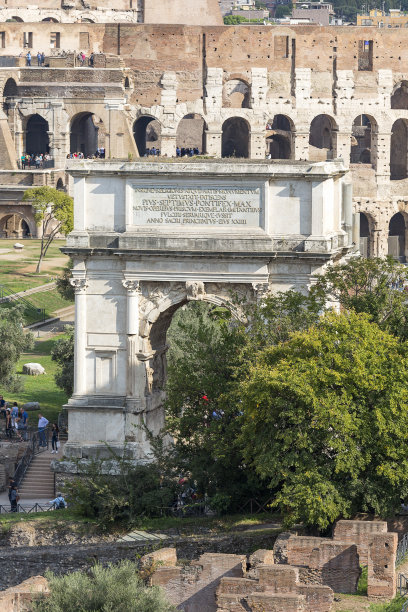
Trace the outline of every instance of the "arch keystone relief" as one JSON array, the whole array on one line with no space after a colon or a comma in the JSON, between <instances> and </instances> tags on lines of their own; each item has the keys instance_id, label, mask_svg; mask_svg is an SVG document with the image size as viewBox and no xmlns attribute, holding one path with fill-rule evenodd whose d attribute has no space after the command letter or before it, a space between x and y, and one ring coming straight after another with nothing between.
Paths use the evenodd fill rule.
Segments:
<instances>
[{"instance_id":1,"label":"arch keystone relief","mask_svg":"<svg viewBox=\"0 0 408 612\"><path fill-rule=\"evenodd\" d=\"M228 161L204 160L186 163L181 160L172 162L126 163L117 161L77 160L68 166L74 181L75 207L75 226L63 250L73 259L73 282L76 292L75 373L74 393L66 406L69 422L69 438L64 450L66 458L55 467L61 471L72 471L72 457L78 457L86 461L106 453L106 443L119 453L125 452L136 462L147 462L151 456L149 442L142 424L157 435L163 425L166 376L167 332L176 311L191 301L204 301L230 309L233 316L246 322L238 303L259 301L269 293L294 289L305 292L314 279L331 261L340 259L352 250L350 227L341 225L350 215L351 191L342 185L349 183L348 172L341 160L319 162Z\"/></svg>"}]
</instances>

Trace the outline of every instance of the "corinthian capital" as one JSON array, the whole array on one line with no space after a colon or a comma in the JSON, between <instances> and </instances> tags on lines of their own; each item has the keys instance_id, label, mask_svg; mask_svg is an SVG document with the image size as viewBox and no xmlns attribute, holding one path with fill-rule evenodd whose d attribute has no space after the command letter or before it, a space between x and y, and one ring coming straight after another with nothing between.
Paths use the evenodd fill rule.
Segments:
<instances>
[{"instance_id":1,"label":"corinthian capital","mask_svg":"<svg viewBox=\"0 0 408 612\"><path fill-rule=\"evenodd\" d=\"M75 278L75 277L70 279L70 284L73 286L75 294L85 293L86 289L88 286L87 279L85 278Z\"/></svg>"},{"instance_id":2,"label":"corinthian capital","mask_svg":"<svg viewBox=\"0 0 408 612\"><path fill-rule=\"evenodd\" d=\"M141 292L140 283L138 280L134 279L126 279L122 281L122 284L126 290L130 293L139 293Z\"/></svg>"}]
</instances>

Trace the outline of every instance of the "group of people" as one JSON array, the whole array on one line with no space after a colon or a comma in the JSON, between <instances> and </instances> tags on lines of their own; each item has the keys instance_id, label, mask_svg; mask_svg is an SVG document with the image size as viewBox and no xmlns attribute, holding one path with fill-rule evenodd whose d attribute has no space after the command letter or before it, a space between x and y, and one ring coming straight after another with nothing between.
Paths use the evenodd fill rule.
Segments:
<instances>
[{"instance_id":1,"label":"group of people","mask_svg":"<svg viewBox=\"0 0 408 612\"><path fill-rule=\"evenodd\" d=\"M13 477L9 477L8 496L10 503L11 508L11 512L18 512L18 502L20 501L20 497L18 489L17 484ZM66 509L67 505L66 502L61 492L58 492L56 498L49 501L49 504L52 504L56 510Z\"/></svg>"},{"instance_id":2,"label":"group of people","mask_svg":"<svg viewBox=\"0 0 408 612\"><path fill-rule=\"evenodd\" d=\"M82 51L81 50L77 56L77 59L80 66L82 67L85 65L86 61L86 56L84 52ZM93 68L94 64L94 53L91 53L88 60L88 66Z\"/></svg>"},{"instance_id":3,"label":"group of people","mask_svg":"<svg viewBox=\"0 0 408 612\"><path fill-rule=\"evenodd\" d=\"M37 63L38 67L44 67L45 65L45 53L43 52L38 51L37 56L36 54L37 59ZM26 66L27 66L31 67L32 63L32 56L31 51L28 51L26 55Z\"/></svg>"},{"instance_id":4,"label":"group of people","mask_svg":"<svg viewBox=\"0 0 408 612\"><path fill-rule=\"evenodd\" d=\"M5 420L5 427L6 437L10 439L15 435L19 441L27 441L28 437L28 423L29 417L27 411L22 408L19 409L17 402L14 402L10 409L2 396L0 396L0 411Z\"/></svg>"},{"instance_id":5,"label":"group of people","mask_svg":"<svg viewBox=\"0 0 408 612\"><path fill-rule=\"evenodd\" d=\"M179 157L183 157L185 156L192 157L196 155L200 155L200 152L198 147L190 147L185 148L183 147L181 148L177 146L176 149L176 156Z\"/></svg>"},{"instance_id":6,"label":"group of people","mask_svg":"<svg viewBox=\"0 0 408 612\"><path fill-rule=\"evenodd\" d=\"M38 51L36 55L37 61L37 67L45 67L45 53ZM77 56L77 61L82 68L86 63L87 58L84 52L81 50ZM26 67L32 67L33 56L30 49L25 56L26 60ZM90 67L94 67L94 53L91 53L88 59L87 65Z\"/></svg>"},{"instance_id":7,"label":"group of people","mask_svg":"<svg viewBox=\"0 0 408 612\"><path fill-rule=\"evenodd\" d=\"M43 153L31 154L23 153L20 158L21 164L21 168L24 169L27 167L30 168L42 169L44 166L44 162L51 160L51 156L47 153Z\"/></svg>"},{"instance_id":8,"label":"group of people","mask_svg":"<svg viewBox=\"0 0 408 612\"><path fill-rule=\"evenodd\" d=\"M87 156L86 159L105 159L106 153L105 148L103 147L99 147L94 154L90 155ZM82 152L74 152L67 155L67 159L85 159L85 154Z\"/></svg>"}]
</instances>

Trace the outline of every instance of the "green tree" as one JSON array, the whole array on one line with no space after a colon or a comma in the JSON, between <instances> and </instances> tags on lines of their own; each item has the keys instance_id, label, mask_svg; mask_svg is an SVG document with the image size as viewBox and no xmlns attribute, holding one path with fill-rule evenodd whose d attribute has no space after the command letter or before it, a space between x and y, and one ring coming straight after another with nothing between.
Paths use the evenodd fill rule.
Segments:
<instances>
[{"instance_id":1,"label":"green tree","mask_svg":"<svg viewBox=\"0 0 408 612\"><path fill-rule=\"evenodd\" d=\"M217 497L217 502L225 511L239 504L241 500L257 494L262 487L254 471L245 469L237 442L242 420L241 408L234 401L229 402L222 400L234 381L234 372L242 358L242 349L245 338L240 325L225 317L225 313L202 302L194 302L176 312L168 334L169 346L166 411L167 430L177 441L174 450L174 461L182 473L190 475L199 493Z\"/></svg>"},{"instance_id":2,"label":"green tree","mask_svg":"<svg viewBox=\"0 0 408 612\"><path fill-rule=\"evenodd\" d=\"M34 217L37 225L41 226L42 232L40 255L37 265L36 272L40 273L42 262L54 238L60 233L68 234L73 228L73 199L63 192L47 186L26 189L23 197L23 201L30 201L35 212Z\"/></svg>"},{"instance_id":3,"label":"green tree","mask_svg":"<svg viewBox=\"0 0 408 612\"><path fill-rule=\"evenodd\" d=\"M237 15L228 15L224 17L224 24L227 25L239 25L239 24L248 22L248 21L245 17Z\"/></svg>"},{"instance_id":4,"label":"green tree","mask_svg":"<svg viewBox=\"0 0 408 612\"><path fill-rule=\"evenodd\" d=\"M66 330L67 334L56 342L51 353L52 360L58 363L59 367L55 377L56 384L62 389L63 389L69 398L73 394L74 378L74 329L71 327L67 327Z\"/></svg>"},{"instance_id":5,"label":"green tree","mask_svg":"<svg viewBox=\"0 0 408 612\"><path fill-rule=\"evenodd\" d=\"M72 274L72 270L73 264L72 259L69 259L68 265L64 268L61 276L57 278L56 284L57 290L63 298L67 300L74 301L75 299L75 295L73 287L70 282Z\"/></svg>"},{"instance_id":6,"label":"green tree","mask_svg":"<svg viewBox=\"0 0 408 612\"><path fill-rule=\"evenodd\" d=\"M278 19L284 18L286 16L290 15L292 11L292 9L291 5L284 4L278 4L275 11L275 18Z\"/></svg>"},{"instance_id":7,"label":"green tree","mask_svg":"<svg viewBox=\"0 0 408 612\"><path fill-rule=\"evenodd\" d=\"M1 308L0 325L0 344L1 348L0 357L0 385L13 392L17 392L21 390L23 385L20 377L15 374L15 369L22 352L29 350L33 347L34 342L32 333L25 334L23 327L24 323L23 308L20 304L9 308L4 306Z\"/></svg>"},{"instance_id":8,"label":"green tree","mask_svg":"<svg viewBox=\"0 0 408 612\"><path fill-rule=\"evenodd\" d=\"M287 342L264 349L251 369L249 377L239 385L246 420L240 438L246 461L254 466L261 477L268 480L270 489L276 494L275 505L280 508L288 526L300 521L323 529L340 516L349 517L359 511L370 511L383 516L393 513L408 492L408 459L406 450L408 439L408 371L407 346L369 320L368 314L327 312L317 324L306 331L294 333Z\"/></svg>"},{"instance_id":9,"label":"green tree","mask_svg":"<svg viewBox=\"0 0 408 612\"><path fill-rule=\"evenodd\" d=\"M343 264L330 267L318 280L312 291L311 299L315 298L322 303L330 297L345 309L368 313L378 325L404 340L408 339L408 293L402 289L408 282L408 268L390 257L369 259L363 258L354 258Z\"/></svg>"},{"instance_id":10,"label":"green tree","mask_svg":"<svg viewBox=\"0 0 408 612\"><path fill-rule=\"evenodd\" d=\"M139 576L136 564L129 561L123 561L117 565L110 564L107 568L97 564L87 572L78 571L62 576L47 574L51 594L42 596L32 604L31 612L142 612L176 612L176 608L167 601L164 592L158 587L147 587Z\"/></svg>"}]
</instances>

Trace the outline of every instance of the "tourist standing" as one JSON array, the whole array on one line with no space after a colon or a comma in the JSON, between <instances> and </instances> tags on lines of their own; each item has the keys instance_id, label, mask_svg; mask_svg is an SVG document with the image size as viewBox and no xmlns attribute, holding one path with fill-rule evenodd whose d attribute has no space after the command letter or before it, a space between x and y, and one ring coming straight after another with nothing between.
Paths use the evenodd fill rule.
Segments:
<instances>
[{"instance_id":1,"label":"tourist standing","mask_svg":"<svg viewBox=\"0 0 408 612\"><path fill-rule=\"evenodd\" d=\"M28 431L27 433L28 427L28 414L26 410L24 409L21 416L22 423L23 437L23 438L26 442L28 438Z\"/></svg>"},{"instance_id":2,"label":"tourist standing","mask_svg":"<svg viewBox=\"0 0 408 612\"><path fill-rule=\"evenodd\" d=\"M37 57L37 63L38 67L41 67L41 61L42 57L40 52L38 50Z\"/></svg>"},{"instance_id":3,"label":"tourist standing","mask_svg":"<svg viewBox=\"0 0 408 612\"><path fill-rule=\"evenodd\" d=\"M14 484L11 490L10 496L11 512L17 512L17 503L19 499L17 488Z\"/></svg>"},{"instance_id":4,"label":"tourist standing","mask_svg":"<svg viewBox=\"0 0 408 612\"><path fill-rule=\"evenodd\" d=\"M89 65L90 67L94 67L94 53L92 52L89 58Z\"/></svg>"},{"instance_id":5,"label":"tourist standing","mask_svg":"<svg viewBox=\"0 0 408 612\"><path fill-rule=\"evenodd\" d=\"M14 427L15 427L15 423L18 416L18 406L17 402L14 402L11 411L11 426Z\"/></svg>"},{"instance_id":6,"label":"tourist standing","mask_svg":"<svg viewBox=\"0 0 408 612\"><path fill-rule=\"evenodd\" d=\"M12 430L11 413L9 409L7 409L6 412L6 435L10 440L12 437Z\"/></svg>"},{"instance_id":7,"label":"tourist standing","mask_svg":"<svg viewBox=\"0 0 408 612\"><path fill-rule=\"evenodd\" d=\"M31 61L32 57L30 51L28 51L28 53L26 55L26 65L30 67L31 67Z\"/></svg>"},{"instance_id":8,"label":"tourist standing","mask_svg":"<svg viewBox=\"0 0 408 612\"><path fill-rule=\"evenodd\" d=\"M22 169L25 169L26 163L26 159L25 154L22 154L21 157L21 165Z\"/></svg>"},{"instance_id":9,"label":"tourist standing","mask_svg":"<svg viewBox=\"0 0 408 612\"><path fill-rule=\"evenodd\" d=\"M46 418L41 415L43 414L38 415L39 419L38 424L39 442L39 446L42 447L46 447L47 445L45 431L47 426L49 422Z\"/></svg>"},{"instance_id":10,"label":"tourist standing","mask_svg":"<svg viewBox=\"0 0 408 612\"><path fill-rule=\"evenodd\" d=\"M52 429L52 449L51 453L53 454L57 454L59 449L59 428L57 424L53 422Z\"/></svg>"},{"instance_id":11,"label":"tourist standing","mask_svg":"<svg viewBox=\"0 0 408 612\"><path fill-rule=\"evenodd\" d=\"M43 51L41 54L41 66L44 67L45 63L45 54Z\"/></svg>"}]
</instances>

